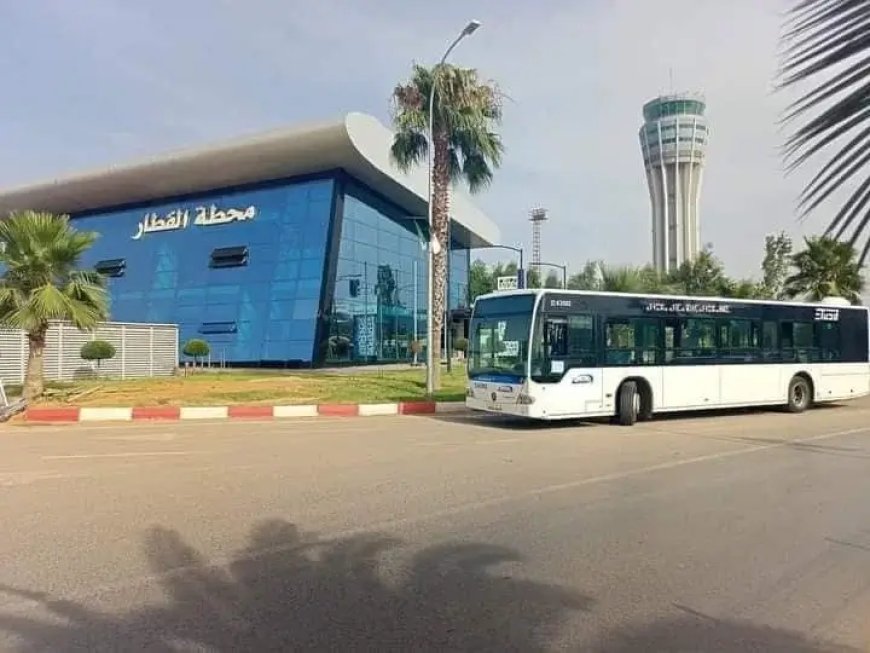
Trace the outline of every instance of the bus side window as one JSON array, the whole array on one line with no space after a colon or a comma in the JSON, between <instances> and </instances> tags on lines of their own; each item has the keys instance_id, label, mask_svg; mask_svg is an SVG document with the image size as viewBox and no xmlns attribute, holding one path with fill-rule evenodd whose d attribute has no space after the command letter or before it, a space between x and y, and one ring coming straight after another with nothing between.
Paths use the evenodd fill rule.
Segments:
<instances>
[{"instance_id":1,"label":"bus side window","mask_svg":"<svg viewBox=\"0 0 870 653\"><path fill-rule=\"evenodd\" d=\"M799 362L808 362L818 360L818 351L814 345L814 330L812 322L795 322L793 328L793 339L796 357Z\"/></svg>"},{"instance_id":2,"label":"bus side window","mask_svg":"<svg viewBox=\"0 0 870 653\"><path fill-rule=\"evenodd\" d=\"M766 360L779 360L778 345L778 326L776 322L772 321L764 321L762 324L762 357Z\"/></svg>"},{"instance_id":3,"label":"bus side window","mask_svg":"<svg viewBox=\"0 0 870 653\"><path fill-rule=\"evenodd\" d=\"M567 358L571 364L589 366L597 364L597 354L594 333L594 321L592 315L569 315L567 329Z\"/></svg>"},{"instance_id":4,"label":"bus side window","mask_svg":"<svg viewBox=\"0 0 870 653\"><path fill-rule=\"evenodd\" d=\"M734 362L750 362L756 359L757 355L757 324L746 319L729 319L720 321L719 356L723 361Z\"/></svg>"},{"instance_id":5,"label":"bus side window","mask_svg":"<svg viewBox=\"0 0 870 653\"><path fill-rule=\"evenodd\" d=\"M825 361L839 361L841 356L840 349L840 325L836 322L817 322L815 325L815 345L819 351L820 360Z\"/></svg>"},{"instance_id":6,"label":"bus side window","mask_svg":"<svg viewBox=\"0 0 870 653\"><path fill-rule=\"evenodd\" d=\"M660 328L659 321L654 319L630 318L608 318L606 325L605 335L606 363L610 365L655 365L657 361Z\"/></svg>"},{"instance_id":7,"label":"bus side window","mask_svg":"<svg viewBox=\"0 0 870 653\"><path fill-rule=\"evenodd\" d=\"M608 319L606 326L605 335L606 363L612 365L626 365L635 363L635 327L630 319Z\"/></svg>"},{"instance_id":8,"label":"bus side window","mask_svg":"<svg viewBox=\"0 0 870 653\"><path fill-rule=\"evenodd\" d=\"M687 318L680 321L681 341L681 347L679 355L685 362L714 359L717 355L715 321L711 319L693 318Z\"/></svg>"},{"instance_id":9,"label":"bus side window","mask_svg":"<svg viewBox=\"0 0 870 653\"><path fill-rule=\"evenodd\" d=\"M661 328L660 321L656 319L644 319L638 321L638 338L636 344L640 349L640 363L644 365L657 365L659 354Z\"/></svg>"},{"instance_id":10,"label":"bus side window","mask_svg":"<svg viewBox=\"0 0 870 653\"><path fill-rule=\"evenodd\" d=\"M664 363L668 364L674 361L675 355L675 351L679 349L680 345L680 340L679 321L675 319L667 319L664 324Z\"/></svg>"},{"instance_id":11,"label":"bus side window","mask_svg":"<svg viewBox=\"0 0 870 653\"><path fill-rule=\"evenodd\" d=\"M779 348L781 360L788 361L792 361L796 359L796 353L794 347L794 322L782 322L780 325L780 346Z\"/></svg>"}]
</instances>

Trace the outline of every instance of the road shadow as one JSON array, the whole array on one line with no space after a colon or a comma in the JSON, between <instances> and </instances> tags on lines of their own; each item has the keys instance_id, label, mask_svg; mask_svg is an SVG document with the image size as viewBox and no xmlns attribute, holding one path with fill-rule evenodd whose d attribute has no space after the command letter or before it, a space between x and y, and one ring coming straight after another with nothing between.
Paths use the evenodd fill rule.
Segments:
<instances>
[{"instance_id":1,"label":"road shadow","mask_svg":"<svg viewBox=\"0 0 870 653\"><path fill-rule=\"evenodd\" d=\"M865 446L847 446L822 444L791 439L785 437L735 436L704 433L695 433L692 437L704 439L753 445L757 445L761 448L773 446L780 447L792 451L855 459L870 459L870 454Z\"/></svg>"},{"instance_id":2,"label":"road shadow","mask_svg":"<svg viewBox=\"0 0 870 653\"><path fill-rule=\"evenodd\" d=\"M740 438L740 440L748 443L769 444L780 444L791 450L808 453L855 459L870 459L870 455L865 448L861 447L826 445L818 444L807 442L797 442L784 440L761 438Z\"/></svg>"},{"instance_id":3,"label":"road shadow","mask_svg":"<svg viewBox=\"0 0 870 653\"><path fill-rule=\"evenodd\" d=\"M608 424L610 419L572 419L547 421L543 420L536 420L515 416L483 413L457 412L431 415L430 418L440 422L458 425L473 426L498 430L525 432L545 431L592 426L598 424Z\"/></svg>"},{"instance_id":4,"label":"road shadow","mask_svg":"<svg viewBox=\"0 0 870 653\"><path fill-rule=\"evenodd\" d=\"M644 653L648 652L691 653L699 652L708 653L862 653L861 649L810 639L798 632L770 627L749 622L710 617L681 606L674 606L688 614L616 630L586 650L592 653Z\"/></svg>"},{"instance_id":5,"label":"road shadow","mask_svg":"<svg viewBox=\"0 0 870 653\"><path fill-rule=\"evenodd\" d=\"M747 415L776 414L793 417L797 419L802 415L789 413L784 406L774 405L756 406L727 408L707 409L692 411L681 411L658 413L654 416L653 421L663 422L684 420ZM850 403L825 402L813 405L808 412L829 411L848 408Z\"/></svg>"},{"instance_id":6,"label":"road shadow","mask_svg":"<svg viewBox=\"0 0 870 653\"><path fill-rule=\"evenodd\" d=\"M544 431L563 428L573 428L606 425L615 425L615 418L609 417L579 418L575 419L537 420L495 413L475 412L458 412L432 415L432 419L443 422L461 425L471 425L498 430L523 431ZM692 420L765 414L777 414L788 415L784 408L777 406L755 406L704 410L656 413L650 421L641 423L664 424ZM849 403L824 403L813 406L812 411L824 411L847 408Z\"/></svg>"},{"instance_id":7,"label":"road shadow","mask_svg":"<svg viewBox=\"0 0 870 653\"><path fill-rule=\"evenodd\" d=\"M870 545L867 545L834 538L827 537L824 539L830 543L849 548L870 553Z\"/></svg>"},{"instance_id":8,"label":"road shadow","mask_svg":"<svg viewBox=\"0 0 870 653\"><path fill-rule=\"evenodd\" d=\"M627 428L617 426L615 417L602 417L544 420L540 420L495 413L473 412L459 412L430 416L439 421L456 424L465 424L500 430L525 431L544 431L556 429L612 425L616 428ZM642 424L668 423L705 418L711 418L775 412L776 409L760 407L748 408L742 408L656 413L651 420L637 423Z\"/></svg>"},{"instance_id":9,"label":"road shadow","mask_svg":"<svg viewBox=\"0 0 870 653\"><path fill-rule=\"evenodd\" d=\"M172 530L154 527L145 535L144 550L151 568L166 595L165 603L142 606L121 614L102 612L41 592L2 586L0 592L39 605L47 615L43 617L0 612L0 628L20 642L16 651L163 651L196 650L219 651L544 651L564 620L574 611L591 609L592 599L558 587L512 577L500 564L521 561L515 551L485 544L451 543L420 550L401 573L383 574L382 557L401 543L376 533L327 540L301 533L293 524L278 519L261 523L251 531L248 545L225 566L214 566Z\"/></svg>"}]
</instances>

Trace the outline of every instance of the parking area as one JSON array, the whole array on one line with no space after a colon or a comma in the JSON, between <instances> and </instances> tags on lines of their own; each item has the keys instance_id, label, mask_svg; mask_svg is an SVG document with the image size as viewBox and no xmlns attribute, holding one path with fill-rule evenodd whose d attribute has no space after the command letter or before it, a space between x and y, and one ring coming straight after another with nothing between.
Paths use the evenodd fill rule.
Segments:
<instances>
[{"instance_id":1,"label":"parking area","mask_svg":"<svg viewBox=\"0 0 870 653\"><path fill-rule=\"evenodd\" d=\"M0 647L4 650L117 650L119 646L149 650L358 650L361 640L369 650L749 650L784 651L869 650L870 627L870 402L864 401L793 415L768 410L677 416L625 428L602 423L529 423L481 415L78 426L4 429L0 442L0 520Z\"/></svg>"}]
</instances>

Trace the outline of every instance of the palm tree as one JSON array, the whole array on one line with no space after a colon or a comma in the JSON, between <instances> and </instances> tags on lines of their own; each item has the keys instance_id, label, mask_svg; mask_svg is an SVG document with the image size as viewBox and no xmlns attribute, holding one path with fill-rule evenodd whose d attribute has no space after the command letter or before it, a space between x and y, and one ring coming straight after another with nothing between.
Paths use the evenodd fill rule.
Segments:
<instances>
[{"instance_id":1,"label":"palm tree","mask_svg":"<svg viewBox=\"0 0 870 653\"><path fill-rule=\"evenodd\" d=\"M480 81L476 70L442 64L433 69L415 65L409 82L398 85L393 92L393 123L396 132L391 150L391 156L401 169L408 170L425 159L428 152L429 96L434 82L435 88L432 122L433 162L432 184L433 188L432 210L434 235L443 246L434 256L433 360L440 361L440 347L445 296L449 215L449 193L451 183L464 180L472 193L484 188L492 181L493 171L501 162L503 146L499 135L493 130L501 121L501 96L495 84ZM440 366L436 364L434 370L436 389L440 386Z\"/></svg>"},{"instance_id":2,"label":"palm tree","mask_svg":"<svg viewBox=\"0 0 870 653\"><path fill-rule=\"evenodd\" d=\"M721 283L721 287L717 294L725 297L737 299L767 299L771 298L765 285L756 282L751 279L736 279L724 278Z\"/></svg>"},{"instance_id":3,"label":"palm tree","mask_svg":"<svg viewBox=\"0 0 870 653\"><path fill-rule=\"evenodd\" d=\"M677 288L679 293L694 296L714 296L722 294L723 287L727 283L722 263L708 246L693 259L683 262L678 268L669 275L670 282Z\"/></svg>"},{"instance_id":4,"label":"palm tree","mask_svg":"<svg viewBox=\"0 0 870 653\"><path fill-rule=\"evenodd\" d=\"M669 294L673 291L667 279L651 266L638 267L630 266L607 265L601 262L588 262L581 273L574 275L569 282L569 288L613 292L636 293L656 293Z\"/></svg>"},{"instance_id":5,"label":"palm tree","mask_svg":"<svg viewBox=\"0 0 870 653\"><path fill-rule=\"evenodd\" d=\"M582 290L600 290L602 273L604 265L604 261L593 261L589 260L584 265L582 271L574 274L569 278L568 283L569 289Z\"/></svg>"},{"instance_id":6,"label":"palm tree","mask_svg":"<svg viewBox=\"0 0 870 653\"><path fill-rule=\"evenodd\" d=\"M628 266L601 266L600 290L612 292L638 293L647 291L647 280L644 276L643 271L639 268Z\"/></svg>"},{"instance_id":7,"label":"palm tree","mask_svg":"<svg viewBox=\"0 0 870 653\"><path fill-rule=\"evenodd\" d=\"M9 327L23 329L27 335L29 350L23 395L26 400L38 398L44 391L43 357L47 331L51 320L71 321L79 329L90 329L108 317L108 299L102 276L96 272L77 269L80 258L96 239L96 234L77 231L69 225L67 217L28 211L15 214L0 222L0 264L4 269L0 282L0 323Z\"/></svg>"},{"instance_id":8,"label":"palm tree","mask_svg":"<svg viewBox=\"0 0 870 653\"><path fill-rule=\"evenodd\" d=\"M846 240L854 247L863 236L865 241L858 260L862 266L870 250L867 226L870 222L870 174L865 170L870 158L870 111L867 107L870 87L870 0L799 0L791 10L783 37L785 59L781 72L781 87L788 88L812 79L817 84L789 106L784 120L790 121L800 116L807 116L806 121L787 139L785 151L789 169L795 168L826 149L833 149L833 154L806 186L800 197L799 206L804 216L827 200L839 189L854 189L829 224L823 235Z\"/></svg>"},{"instance_id":9,"label":"palm tree","mask_svg":"<svg viewBox=\"0 0 870 653\"><path fill-rule=\"evenodd\" d=\"M843 243L827 237L812 237L805 239L806 249L791 256L791 262L797 271L785 281L785 293L787 297L804 297L812 301L817 301L829 296L843 297L853 303L860 303L859 293L863 290L864 280L860 272L861 266L856 260L855 249L848 243Z\"/></svg>"}]
</instances>

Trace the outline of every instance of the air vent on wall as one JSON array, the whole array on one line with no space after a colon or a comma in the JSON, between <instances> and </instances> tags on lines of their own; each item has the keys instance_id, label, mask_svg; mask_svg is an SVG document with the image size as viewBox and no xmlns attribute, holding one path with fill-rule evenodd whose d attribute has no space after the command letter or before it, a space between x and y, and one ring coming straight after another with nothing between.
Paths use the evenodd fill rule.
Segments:
<instances>
[{"instance_id":1,"label":"air vent on wall","mask_svg":"<svg viewBox=\"0 0 870 653\"><path fill-rule=\"evenodd\" d=\"M212 251L210 259L210 267L215 268L235 267L246 266L248 262L248 246L237 246L233 247L217 248Z\"/></svg>"},{"instance_id":2,"label":"air vent on wall","mask_svg":"<svg viewBox=\"0 0 870 653\"><path fill-rule=\"evenodd\" d=\"M225 334L236 333L237 329L237 326L235 322L206 322L201 324L198 330L200 334Z\"/></svg>"},{"instance_id":3,"label":"air vent on wall","mask_svg":"<svg viewBox=\"0 0 870 653\"><path fill-rule=\"evenodd\" d=\"M108 277L119 277L124 276L126 268L126 259L111 259L109 260L102 260L96 263L95 268L96 271L101 274Z\"/></svg>"}]
</instances>

